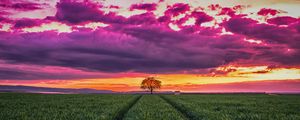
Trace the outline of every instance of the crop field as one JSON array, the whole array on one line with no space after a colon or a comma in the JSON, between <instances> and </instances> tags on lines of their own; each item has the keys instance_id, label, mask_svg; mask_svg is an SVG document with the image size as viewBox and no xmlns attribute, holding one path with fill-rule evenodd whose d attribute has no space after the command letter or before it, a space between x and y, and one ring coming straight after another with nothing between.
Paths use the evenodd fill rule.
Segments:
<instances>
[{"instance_id":1,"label":"crop field","mask_svg":"<svg viewBox=\"0 0 300 120\"><path fill-rule=\"evenodd\" d=\"M86 120L111 120L116 118L121 111L125 108L129 107L129 104L135 100L139 95L79 95L62 95L40 94L28 94L0 93L0 120Z\"/></svg>"},{"instance_id":2,"label":"crop field","mask_svg":"<svg viewBox=\"0 0 300 120\"><path fill-rule=\"evenodd\" d=\"M191 119L196 120L200 118L205 120L209 119L210 120L271 120L300 120L300 95L275 95L253 94L239 94L241 95L233 94L230 95L226 94L216 94L214 95L182 95L178 96L168 95L163 96L168 102L174 106L180 111L184 113Z\"/></svg>"},{"instance_id":3,"label":"crop field","mask_svg":"<svg viewBox=\"0 0 300 120\"><path fill-rule=\"evenodd\" d=\"M11 93L0 93L0 120L84 120L157 120L300 120L300 95L276 95L254 94L212 94L178 95L142 95L102 94L68 94L64 95L44 94L33 94Z\"/></svg>"},{"instance_id":4,"label":"crop field","mask_svg":"<svg viewBox=\"0 0 300 120\"><path fill-rule=\"evenodd\" d=\"M156 120L166 118L164 119L177 120L185 120L184 116L178 111L173 107L157 95L143 95L141 99L131 108L125 116L125 120L143 120L147 119Z\"/></svg>"}]
</instances>

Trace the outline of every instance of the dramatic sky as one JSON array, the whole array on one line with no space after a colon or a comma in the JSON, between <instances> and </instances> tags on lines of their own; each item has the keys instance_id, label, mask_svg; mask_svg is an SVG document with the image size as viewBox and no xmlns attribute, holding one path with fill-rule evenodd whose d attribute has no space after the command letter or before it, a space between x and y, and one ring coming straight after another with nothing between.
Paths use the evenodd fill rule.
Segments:
<instances>
[{"instance_id":1,"label":"dramatic sky","mask_svg":"<svg viewBox=\"0 0 300 120\"><path fill-rule=\"evenodd\" d=\"M253 0L249 1L243 0L164 0L0 0L0 85L21 85L66 88L92 88L101 90L130 91L140 90L139 86L144 77L153 76L162 81L162 90L173 90L207 92L300 92L300 0Z\"/></svg>"}]
</instances>

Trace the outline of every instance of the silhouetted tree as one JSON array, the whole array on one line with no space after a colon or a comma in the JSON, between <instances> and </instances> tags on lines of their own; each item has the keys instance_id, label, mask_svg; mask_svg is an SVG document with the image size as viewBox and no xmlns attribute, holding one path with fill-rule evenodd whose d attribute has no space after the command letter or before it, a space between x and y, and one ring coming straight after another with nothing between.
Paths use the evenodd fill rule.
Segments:
<instances>
[{"instance_id":1,"label":"silhouetted tree","mask_svg":"<svg viewBox=\"0 0 300 120\"><path fill-rule=\"evenodd\" d=\"M150 90L151 94L153 94L153 90L155 89L159 89L161 86L161 81L157 80L153 77L148 77L146 78L142 81L141 86L142 89L146 89Z\"/></svg>"}]
</instances>

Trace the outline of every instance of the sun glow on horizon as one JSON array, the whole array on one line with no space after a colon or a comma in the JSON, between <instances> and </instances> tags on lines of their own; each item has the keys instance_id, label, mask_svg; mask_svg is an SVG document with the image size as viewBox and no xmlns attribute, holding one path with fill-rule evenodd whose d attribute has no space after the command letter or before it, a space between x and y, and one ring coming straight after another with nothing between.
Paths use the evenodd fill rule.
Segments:
<instances>
[{"instance_id":1,"label":"sun glow on horizon","mask_svg":"<svg viewBox=\"0 0 300 120\"><path fill-rule=\"evenodd\" d=\"M270 81L279 80L277 81L286 80L300 80L300 68L271 68L268 66L241 66L227 65L229 66L224 66L216 68L216 71L226 72L224 73L220 73L212 75L211 73L203 74L155 74L155 78L162 81L162 89L164 85L171 86L179 86L177 87L188 85L201 85L220 84L241 82L258 81ZM20 82L5 81L1 83L4 85L26 85L47 87L70 88L84 88L103 89L119 91L133 91L140 90L139 86L142 80L147 76L151 76L151 74L137 75L138 76L128 77L104 78L72 80L73 81L65 80L54 80L53 82L40 80L40 82L33 82L31 81L25 82L26 81Z\"/></svg>"}]
</instances>

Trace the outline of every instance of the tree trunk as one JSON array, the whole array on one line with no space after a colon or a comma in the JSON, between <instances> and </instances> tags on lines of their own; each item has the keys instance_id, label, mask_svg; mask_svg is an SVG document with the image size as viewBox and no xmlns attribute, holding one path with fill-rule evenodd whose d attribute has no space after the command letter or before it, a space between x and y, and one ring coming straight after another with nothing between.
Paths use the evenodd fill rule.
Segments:
<instances>
[{"instance_id":1,"label":"tree trunk","mask_svg":"<svg viewBox=\"0 0 300 120\"><path fill-rule=\"evenodd\" d=\"M151 93L152 95L153 93L153 89L150 89Z\"/></svg>"}]
</instances>

